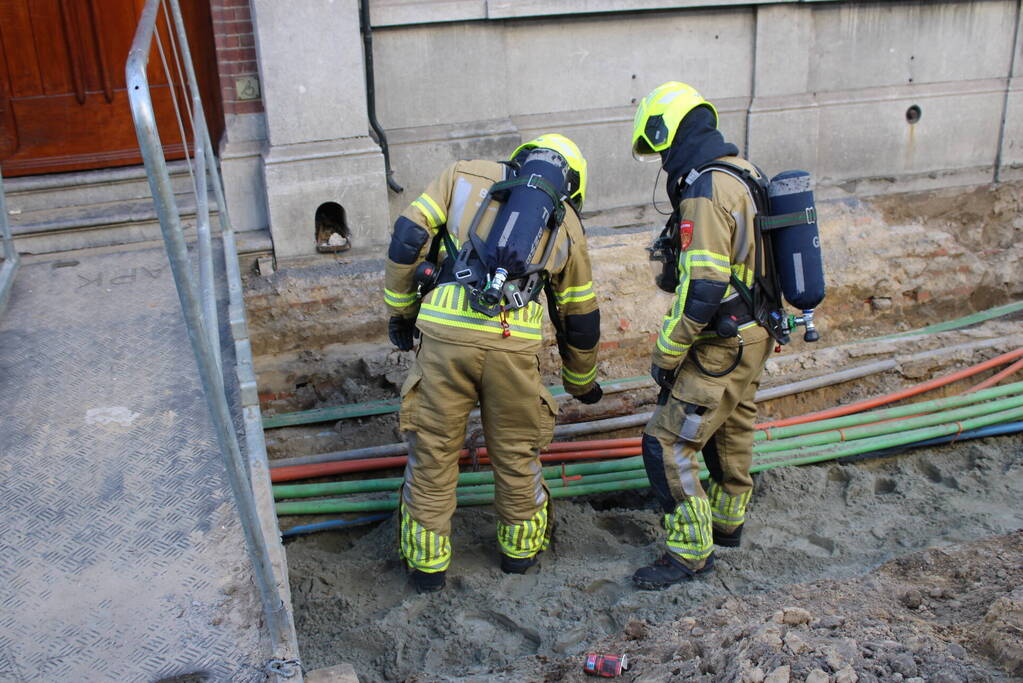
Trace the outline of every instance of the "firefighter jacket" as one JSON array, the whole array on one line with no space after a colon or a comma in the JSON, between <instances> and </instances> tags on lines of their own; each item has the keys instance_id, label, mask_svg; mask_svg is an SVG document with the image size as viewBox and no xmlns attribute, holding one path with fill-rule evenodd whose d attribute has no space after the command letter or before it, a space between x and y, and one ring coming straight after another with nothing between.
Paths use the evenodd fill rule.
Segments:
<instances>
[{"instance_id":1,"label":"firefighter jacket","mask_svg":"<svg viewBox=\"0 0 1023 683\"><path fill-rule=\"evenodd\" d=\"M542 347L543 306L535 299L525 306L491 318L471 309L463 285L444 281L420 299L413 276L418 265L423 262L440 227L445 225L457 248L466 239L471 222L491 185L504 179L509 167L498 162L476 160L454 162L420 194L395 221L386 263L385 302L392 316L417 317L417 326L423 335L445 342L522 353L538 353ZM592 283L591 266L581 220L567 201L565 216L549 261L546 265L559 319L555 325L565 332L558 344L562 359L561 375L565 389L572 395L581 395L590 390L596 377L597 348L599 340L599 311ZM484 241L501 204L492 200L477 230ZM535 252L537 259L543 253L551 232L545 230ZM504 337L501 316L510 334ZM440 261L446 257L443 245L440 249Z\"/></svg>"},{"instance_id":2,"label":"firefighter jacket","mask_svg":"<svg viewBox=\"0 0 1023 683\"><path fill-rule=\"evenodd\" d=\"M693 343L699 340L715 338L716 333L706 328L723 302L735 302L740 295L729 282L732 275L752 289L754 281L754 267L756 257L754 222L756 207L746 184L738 178L718 170L702 172L690 185L683 184L678 206L682 248L678 264L679 280L672 307L662 321L653 355L653 363L664 369L674 369L682 362ZM759 173L753 164L737 156L721 156L715 160L746 168L759 177ZM757 325L750 316L743 320L739 330Z\"/></svg>"}]
</instances>

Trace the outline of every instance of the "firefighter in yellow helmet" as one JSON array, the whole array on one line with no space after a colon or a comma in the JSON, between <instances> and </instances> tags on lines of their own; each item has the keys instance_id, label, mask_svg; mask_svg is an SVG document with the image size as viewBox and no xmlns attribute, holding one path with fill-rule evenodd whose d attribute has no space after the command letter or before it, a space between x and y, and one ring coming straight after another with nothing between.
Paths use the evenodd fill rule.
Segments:
<instances>
[{"instance_id":1,"label":"firefighter in yellow helmet","mask_svg":"<svg viewBox=\"0 0 1023 683\"><path fill-rule=\"evenodd\" d=\"M654 563L636 571L632 581L642 589L662 589L712 570L714 546L738 547L752 486L750 475L755 415L754 395L774 342L764 327L758 325L743 293L753 289L756 258L754 219L757 209L743 173L757 179L762 175L720 134L716 109L688 84L670 81L658 87L640 102L635 116L632 145L634 155L660 155L673 212L663 235L667 257L657 285L675 294L673 304L663 319L653 353L651 373L662 389L658 407L645 428L642 443L644 463L653 490L662 507L667 551ZM697 456L701 449L710 477L708 489L701 486Z\"/></svg>"},{"instance_id":2,"label":"firefighter in yellow helmet","mask_svg":"<svg viewBox=\"0 0 1023 683\"><path fill-rule=\"evenodd\" d=\"M517 148L508 162L477 160L455 162L443 171L395 222L386 261L385 300L390 313L389 332L392 343L401 350L412 350L417 329L422 338L413 366L401 390L400 428L407 437L409 457L400 498L400 551L419 593L442 589L451 559L450 522L456 503L459 451L463 447L469 413L479 403L487 450L494 472L500 566L507 573L523 573L537 564L539 553L548 547L551 534L550 497L542 476L538 452L551 441L558 406L540 379L538 354L542 348L542 306L537 298L544 290L562 358L561 378L568 393L584 403L596 403L603 393L595 377L600 320L585 237L579 216L586 189L586 162L573 142L560 134L546 134Z\"/></svg>"}]
</instances>

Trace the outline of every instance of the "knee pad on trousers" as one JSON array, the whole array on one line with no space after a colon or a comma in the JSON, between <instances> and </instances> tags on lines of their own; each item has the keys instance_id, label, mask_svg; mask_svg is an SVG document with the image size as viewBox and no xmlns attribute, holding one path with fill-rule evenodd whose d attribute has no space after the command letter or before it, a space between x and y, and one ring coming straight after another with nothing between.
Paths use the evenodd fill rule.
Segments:
<instances>
[{"instance_id":1,"label":"knee pad on trousers","mask_svg":"<svg viewBox=\"0 0 1023 683\"><path fill-rule=\"evenodd\" d=\"M653 436L644 433L642 440L642 453L644 465L651 487L666 514L674 511L678 503L672 494L665 474L663 449L660 442Z\"/></svg>"}]
</instances>

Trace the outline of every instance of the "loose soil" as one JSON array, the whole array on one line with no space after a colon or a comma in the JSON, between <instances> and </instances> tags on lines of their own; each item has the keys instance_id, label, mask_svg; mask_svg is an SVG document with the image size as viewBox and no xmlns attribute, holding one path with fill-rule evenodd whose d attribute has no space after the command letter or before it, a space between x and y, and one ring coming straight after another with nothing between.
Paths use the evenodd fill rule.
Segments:
<instances>
[{"instance_id":1,"label":"loose soil","mask_svg":"<svg viewBox=\"0 0 1023 683\"><path fill-rule=\"evenodd\" d=\"M434 595L416 595L396 557L396 528L393 519L369 530L304 538L287 546L301 652L307 669L352 661L362 681L525 681L582 680L582 654L592 650L628 654L635 663L624 681L700 680L715 681L862 680L1007 681L1023 675L1023 531L1023 437L981 440L913 452L884 460L771 470L759 476L741 549L718 549L716 569L707 577L660 592L639 591L632 586L630 573L661 553L657 511L643 495L625 495L556 504L557 542L534 575L510 576L500 573L494 539L495 516L490 508L463 509L454 516L454 556L446 590Z\"/></svg>"}]
</instances>

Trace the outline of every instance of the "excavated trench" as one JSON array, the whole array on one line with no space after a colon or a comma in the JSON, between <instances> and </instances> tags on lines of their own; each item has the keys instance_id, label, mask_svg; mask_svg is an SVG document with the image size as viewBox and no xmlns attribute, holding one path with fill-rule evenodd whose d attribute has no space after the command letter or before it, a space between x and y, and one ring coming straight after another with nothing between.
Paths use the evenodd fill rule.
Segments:
<instances>
[{"instance_id":1,"label":"excavated trench","mask_svg":"<svg viewBox=\"0 0 1023 683\"><path fill-rule=\"evenodd\" d=\"M645 490L559 500L557 541L537 574L511 578L498 571L493 538L494 514L489 506L459 509L453 521L454 558L445 592L419 597L408 586L396 556L394 520L293 538L286 543L302 660L307 670L352 661L363 681L418 680L552 680L570 677L580 654L602 641L633 647L627 629L663 627L733 595L796 595L792 584L824 580L850 581L886 561L928 548L984 538L1023 527L1023 510L1004 502L1020 500L1023 439L1006 436L911 451L883 458L774 469L758 475L744 547L720 552L714 577L654 594L634 591L628 575L657 555L658 516ZM941 323L1023 299L1020 266L1023 205L1019 184L861 200L851 198L820 203L819 210L829 289L818 314L822 340L816 346L797 341L772 358L762 384L763 390L886 361L891 367L861 377L759 402L760 421L798 415L895 391L1023 347L1023 318L1018 311L968 323L954 330L883 340L875 338ZM379 255L354 252L247 280L246 294L264 416L396 397L411 357L387 348ZM653 217L642 211L592 217L587 227L603 321L600 374L606 381L644 375L649 365L650 339L670 299L654 292L644 251ZM266 430L271 460L399 442L395 413ZM647 411L655 398L649 385L612 394L592 409L563 401L559 424ZM966 657L961 680L1002 672L989 654ZM996 368L924 394L925 399L954 395L993 374ZM887 665L848 659L861 680L884 679ZM549 348L541 360L546 383L557 384L556 351ZM281 516L282 529L345 515ZM695 672L707 680L734 680L737 670L721 668ZM639 435L635 427L583 439ZM397 476L400 469L360 474L354 478Z\"/></svg>"}]
</instances>

